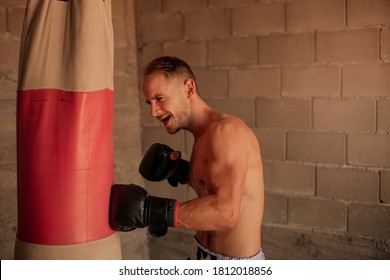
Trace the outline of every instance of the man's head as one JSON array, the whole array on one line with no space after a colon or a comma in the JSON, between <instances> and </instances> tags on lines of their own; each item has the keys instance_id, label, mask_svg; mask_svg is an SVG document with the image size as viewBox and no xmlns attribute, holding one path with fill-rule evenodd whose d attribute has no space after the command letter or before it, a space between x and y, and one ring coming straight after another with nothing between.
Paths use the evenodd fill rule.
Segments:
<instances>
[{"instance_id":1,"label":"man's head","mask_svg":"<svg viewBox=\"0 0 390 280\"><path fill-rule=\"evenodd\" d=\"M176 57L168 56L164 56L157 58L150 62L145 69L143 73L143 78L145 79L149 76L157 72L162 72L168 77L177 75L181 75L187 79L191 79L195 81L195 76L192 71L189 65L184 61Z\"/></svg>"},{"instance_id":2,"label":"man's head","mask_svg":"<svg viewBox=\"0 0 390 280\"><path fill-rule=\"evenodd\" d=\"M173 134L184 128L188 127L190 112L190 100L196 91L195 77L189 65L181 59L175 57L163 56L156 59L149 63L145 69L143 75L143 92L147 103L151 108L151 114L163 123L168 133Z\"/></svg>"}]
</instances>

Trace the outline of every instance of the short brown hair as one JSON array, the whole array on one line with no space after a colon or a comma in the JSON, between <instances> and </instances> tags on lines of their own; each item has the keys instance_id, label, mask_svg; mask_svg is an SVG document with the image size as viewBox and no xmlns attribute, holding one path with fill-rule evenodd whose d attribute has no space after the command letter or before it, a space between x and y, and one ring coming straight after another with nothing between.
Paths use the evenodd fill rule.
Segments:
<instances>
[{"instance_id":1,"label":"short brown hair","mask_svg":"<svg viewBox=\"0 0 390 280\"><path fill-rule=\"evenodd\" d=\"M143 73L143 77L145 78L151 75L156 72L160 71L164 73L168 76L179 74L184 74L195 81L195 76L192 71L189 65L184 61L176 57L170 56L163 56L155 59L150 62L145 69Z\"/></svg>"}]
</instances>

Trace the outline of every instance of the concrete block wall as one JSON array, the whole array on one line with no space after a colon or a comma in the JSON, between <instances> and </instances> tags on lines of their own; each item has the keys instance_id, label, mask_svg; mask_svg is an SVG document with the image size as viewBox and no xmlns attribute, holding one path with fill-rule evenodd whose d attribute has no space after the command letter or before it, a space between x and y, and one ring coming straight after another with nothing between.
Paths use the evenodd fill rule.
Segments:
<instances>
[{"instance_id":1,"label":"concrete block wall","mask_svg":"<svg viewBox=\"0 0 390 280\"><path fill-rule=\"evenodd\" d=\"M193 198L195 194L188 188L169 188L164 184L145 183L136 171L142 154L152 142L163 142L183 151L183 156L189 160L193 138L185 132L170 137L151 117L139 90L138 73L149 60L161 55L174 55L184 58L193 66L202 95L211 106L239 116L253 129L260 141L264 163L266 190L266 207L263 226L263 246L268 259L355 259L390 258L390 137L390 82L390 2L385 0L113 0L113 20L115 40L115 108L114 130L115 158L115 178L118 183L132 182L146 185L152 194L185 200ZM26 0L0 0L0 117L1 121L0 144L0 259L12 259L16 225L16 91L20 38ZM183 259L187 256L193 232L173 229L164 238L148 238L145 229L121 234L124 259Z\"/></svg>"},{"instance_id":2,"label":"concrete block wall","mask_svg":"<svg viewBox=\"0 0 390 280\"><path fill-rule=\"evenodd\" d=\"M138 90L139 86L137 66L136 43L135 14L134 0L112 0L112 12L114 35L114 90L115 94L114 101L114 126L113 130L114 140L115 178L115 183L124 184L128 184L132 183L142 185L144 181L138 172L138 165L142 157L141 142L140 109ZM146 229L129 232L120 233L122 245L122 255L123 259L150 259Z\"/></svg>"},{"instance_id":3,"label":"concrete block wall","mask_svg":"<svg viewBox=\"0 0 390 280\"><path fill-rule=\"evenodd\" d=\"M390 259L390 1L386 0L148 0L136 0L136 18L139 71L153 58L163 55L173 55L183 58L194 68L201 94L212 107L241 117L255 131L261 145L264 168L266 194L263 226L263 248L268 259ZM171 137L149 115L141 93L141 119L143 152L152 142L163 142L185 152L185 157L189 158L193 139L188 133L183 132ZM172 230L162 239L151 239L151 257L159 259L184 258L193 233L182 230ZM175 196L181 199L190 199L194 194L186 188L172 189L163 184L148 184L149 189L156 195Z\"/></svg>"},{"instance_id":4,"label":"concrete block wall","mask_svg":"<svg viewBox=\"0 0 390 280\"><path fill-rule=\"evenodd\" d=\"M0 135L0 259L13 259L17 220L16 187L16 91L18 75L19 53L21 32L26 4L27 0L0 0ZM117 183L131 183L142 184L143 180L138 173L138 164L141 158L141 143L140 110L138 92L137 62L135 37L134 0L112 0L112 8L115 52L114 87L115 92L114 117L115 179ZM149 253L147 235L146 230L140 230L129 233L121 234L123 259L149 259Z\"/></svg>"},{"instance_id":5,"label":"concrete block wall","mask_svg":"<svg viewBox=\"0 0 390 280\"><path fill-rule=\"evenodd\" d=\"M16 181L16 88L18 76L19 51L22 26L25 8L25 0L1 0L0 3L0 128L0 226L0 259L13 259L17 220Z\"/></svg>"}]
</instances>

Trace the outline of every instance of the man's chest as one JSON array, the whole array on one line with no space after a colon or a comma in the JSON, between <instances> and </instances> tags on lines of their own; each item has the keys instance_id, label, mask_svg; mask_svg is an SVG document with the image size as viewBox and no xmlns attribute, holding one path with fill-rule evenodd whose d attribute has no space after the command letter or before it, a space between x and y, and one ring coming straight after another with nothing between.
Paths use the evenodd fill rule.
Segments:
<instances>
[{"instance_id":1,"label":"man's chest","mask_svg":"<svg viewBox=\"0 0 390 280\"><path fill-rule=\"evenodd\" d=\"M207 180L208 168L208 159L204 150L203 151L198 149L194 146L191 157L190 164L190 181L192 186L199 196L207 194L206 184Z\"/></svg>"}]
</instances>

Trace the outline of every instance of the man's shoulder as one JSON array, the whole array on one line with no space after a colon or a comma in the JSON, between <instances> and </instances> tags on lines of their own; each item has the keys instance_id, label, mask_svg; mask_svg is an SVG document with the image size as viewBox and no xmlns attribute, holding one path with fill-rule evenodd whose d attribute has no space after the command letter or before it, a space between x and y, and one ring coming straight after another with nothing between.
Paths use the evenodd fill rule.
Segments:
<instances>
[{"instance_id":1,"label":"man's shoulder","mask_svg":"<svg viewBox=\"0 0 390 280\"><path fill-rule=\"evenodd\" d=\"M237 117L232 115L226 114L222 114L221 117L211 122L207 130L207 134L212 137L229 137L238 138L246 135L251 132L250 128L246 125L244 121Z\"/></svg>"}]
</instances>

